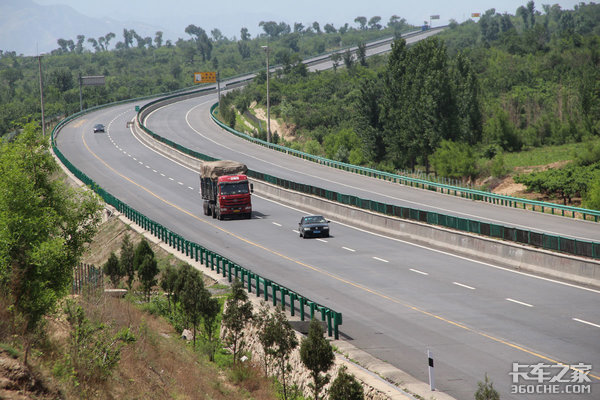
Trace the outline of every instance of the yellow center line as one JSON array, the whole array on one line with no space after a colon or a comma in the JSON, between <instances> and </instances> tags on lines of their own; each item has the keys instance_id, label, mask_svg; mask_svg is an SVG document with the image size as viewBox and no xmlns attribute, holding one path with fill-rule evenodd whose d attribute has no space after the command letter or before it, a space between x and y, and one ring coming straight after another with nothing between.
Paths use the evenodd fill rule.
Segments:
<instances>
[{"instance_id":1,"label":"yellow center line","mask_svg":"<svg viewBox=\"0 0 600 400\"><path fill-rule=\"evenodd\" d=\"M398 299L379 292L355 282L350 281L346 279L319 268L294 259L279 252L240 236L206 220L201 218L194 214L161 197L145 187L117 171L92 151L87 144L84 137L84 133L82 133L82 140L88 152L106 167L117 175L168 205L200 222L207 224L241 241L296 264L314 271L346 284L405 307L417 312L439 320L469 332L474 333L498 343L505 345L528 354L556 364L565 365L569 365L507 341L469 327L463 324L445 318L404 302ZM600 377L589 373L588 375L600 381ZM569 367L573 370L580 372L577 368Z\"/></svg>"}]
</instances>

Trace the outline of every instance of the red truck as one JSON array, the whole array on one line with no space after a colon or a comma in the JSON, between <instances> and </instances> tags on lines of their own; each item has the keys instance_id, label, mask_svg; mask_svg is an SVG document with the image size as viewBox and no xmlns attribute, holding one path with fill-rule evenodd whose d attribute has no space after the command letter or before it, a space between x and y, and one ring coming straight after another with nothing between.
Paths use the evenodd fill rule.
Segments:
<instances>
[{"instance_id":1,"label":"red truck","mask_svg":"<svg viewBox=\"0 0 600 400\"><path fill-rule=\"evenodd\" d=\"M230 217L239 216L250 219L252 214L251 193L253 189L246 175L247 169L246 165L238 162L226 160L219 160L221 161L204 162L201 167L200 173L201 193L203 201L203 207L204 215L212 215L212 217L221 220L225 217Z\"/></svg>"}]
</instances>

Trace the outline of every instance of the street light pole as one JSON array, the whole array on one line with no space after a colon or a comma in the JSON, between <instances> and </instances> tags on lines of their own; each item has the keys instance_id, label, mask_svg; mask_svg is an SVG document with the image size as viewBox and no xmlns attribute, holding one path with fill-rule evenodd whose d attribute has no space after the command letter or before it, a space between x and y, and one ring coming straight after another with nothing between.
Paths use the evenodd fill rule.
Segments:
<instances>
[{"instance_id":1,"label":"street light pole","mask_svg":"<svg viewBox=\"0 0 600 400\"><path fill-rule=\"evenodd\" d=\"M267 142L271 143L270 115L270 106L269 85L269 77L270 73L269 62L269 54L270 50L268 45L266 46L260 46L266 51L267 59L267 65L266 69L267 79Z\"/></svg>"},{"instance_id":2,"label":"street light pole","mask_svg":"<svg viewBox=\"0 0 600 400\"><path fill-rule=\"evenodd\" d=\"M45 136L45 123L44 106L43 85L42 75L41 62L42 55L38 55L39 80L40 89L41 103L41 120L43 136Z\"/></svg>"}]
</instances>

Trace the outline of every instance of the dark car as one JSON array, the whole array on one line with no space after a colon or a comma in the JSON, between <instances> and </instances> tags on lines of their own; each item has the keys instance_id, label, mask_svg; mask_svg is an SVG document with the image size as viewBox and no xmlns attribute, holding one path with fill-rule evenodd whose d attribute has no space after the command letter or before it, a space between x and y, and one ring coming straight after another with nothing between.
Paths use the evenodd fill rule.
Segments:
<instances>
[{"instance_id":1,"label":"dark car","mask_svg":"<svg viewBox=\"0 0 600 400\"><path fill-rule=\"evenodd\" d=\"M93 129L94 134L95 133L100 132L105 132L105 128L104 125L100 124L96 124Z\"/></svg>"},{"instance_id":2,"label":"dark car","mask_svg":"<svg viewBox=\"0 0 600 400\"><path fill-rule=\"evenodd\" d=\"M323 216L317 215L310 215L302 217L298 227L300 237L306 238L309 237L329 237L330 233L329 222L331 221L326 220Z\"/></svg>"}]
</instances>

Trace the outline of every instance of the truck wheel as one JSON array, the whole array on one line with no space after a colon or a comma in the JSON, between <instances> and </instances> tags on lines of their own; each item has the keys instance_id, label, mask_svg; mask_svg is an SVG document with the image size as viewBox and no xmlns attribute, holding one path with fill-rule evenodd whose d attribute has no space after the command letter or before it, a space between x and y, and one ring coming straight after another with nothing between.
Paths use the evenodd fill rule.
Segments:
<instances>
[{"instance_id":1,"label":"truck wheel","mask_svg":"<svg viewBox=\"0 0 600 400\"><path fill-rule=\"evenodd\" d=\"M216 217L216 209L213 207L211 207L211 215L214 220Z\"/></svg>"},{"instance_id":2,"label":"truck wheel","mask_svg":"<svg viewBox=\"0 0 600 400\"><path fill-rule=\"evenodd\" d=\"M247 213L246 218L247 219L251 219L252 218L252 214L251 213Z\"/></svg>"}]
</instances>

